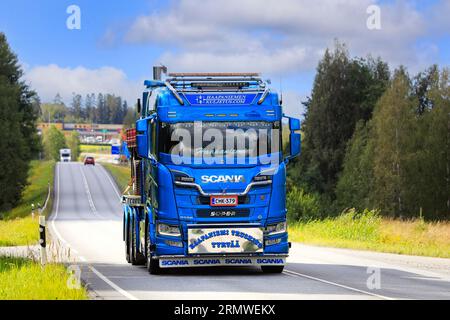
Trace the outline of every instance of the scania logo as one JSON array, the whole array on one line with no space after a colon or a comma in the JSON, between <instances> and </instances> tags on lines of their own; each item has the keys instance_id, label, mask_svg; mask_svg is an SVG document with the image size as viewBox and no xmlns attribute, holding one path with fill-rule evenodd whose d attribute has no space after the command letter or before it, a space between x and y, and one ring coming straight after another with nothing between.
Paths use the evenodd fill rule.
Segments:
<instances>
[{"instance_id":1,"label":"scania logo","mask_svg":"<svg viewBox=\"0 0 450 320\"><path fill-rule=\"evenodd\" d=\"M245 182L245 177L242 175L214 175L208 176L204 175L200 177L203 183L225 183L229 182L230 183L234 183Z\"/></svg>"}]
</instances>

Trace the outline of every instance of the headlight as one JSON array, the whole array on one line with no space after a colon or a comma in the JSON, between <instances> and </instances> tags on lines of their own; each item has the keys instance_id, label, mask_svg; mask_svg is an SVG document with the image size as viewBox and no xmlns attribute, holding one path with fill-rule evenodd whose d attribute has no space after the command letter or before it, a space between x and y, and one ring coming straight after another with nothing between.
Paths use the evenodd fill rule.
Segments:
<instances>
[{"instance_id":1,"label":"headlight","mask_svg":"<svg viewBox=\"0 0 450 320\"><path fill-rule=\"evenodd\" d=\"M272 176L270 175L257 175L259 176L255 176L253 179L254 182L268 181L272 181Z\"/></svg>"},{"instance_id":2,"label":"headlight","mask_svg":"<svg viewBox=\"0 0 450 320\"><path fill-rule=\"evenodd\" d=\"M191 183L195 181L196 180L192 177L177 175L179 176L175 176L175 181L184 182L186 182Z\"/></svg>"},{"instance_id":3,"label":"headlight","mask_svg":"<svg viewBox=\"0 0 450 320\"><path fill-rule=\"evenodd\" d=\"M180 182L186 182L190 183L195 182L195 179L187 174L180 171L174 171L176 170L172 171L173 177L174 175L174 180Z\"/></svg>"},{"instance_id":4,"label":"headlight","mask_svg":"<svg viewBox=\"0 0 450 320\"><path fill-rule=\"evenodd\" d=\"M287 226L286 221L275 224L269 225L266 228L266 232L268 235L272 235L286 232Z\"/></svg>"},{"instance_id":5,"label":"headlight","mask_svg":"<svg viewBox=\"0 0 450 320\"><path fill-rule=\"evenodd\" d=\"M158 234L162 235L171 236L181 236L180 230L178 226L174 226L162 223L159 223L157 228L158 232Z\"/></svg>"}]
</instances>

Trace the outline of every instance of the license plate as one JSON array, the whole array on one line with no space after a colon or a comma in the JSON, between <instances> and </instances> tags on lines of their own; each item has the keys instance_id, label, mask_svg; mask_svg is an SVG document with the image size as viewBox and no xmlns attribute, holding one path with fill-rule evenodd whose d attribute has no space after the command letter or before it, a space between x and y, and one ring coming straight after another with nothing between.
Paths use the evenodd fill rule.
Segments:
<instances>
[{"instance_id":1,"label":"license plate","mask_svg":"<svg viewBox=\"0 0 450 320\"><path fill-rule=\"evenodd\" d=\"M226 227L222 228L188 228L188 253L193 254L230 253L256 253L263 252L263 233L262 229L258 227L244 228L235 228Z\"/></svg>"},{"instance_id":2,"label":"license plate","mask_svg":"<svg viewBox=\"0 0 450 320\"><path fill-rule=\"evenodd\" d=\"M237 206L238 204L238 197L236 196L211 196L210 199L210 206Z\"/></svg>"}]
</instances>

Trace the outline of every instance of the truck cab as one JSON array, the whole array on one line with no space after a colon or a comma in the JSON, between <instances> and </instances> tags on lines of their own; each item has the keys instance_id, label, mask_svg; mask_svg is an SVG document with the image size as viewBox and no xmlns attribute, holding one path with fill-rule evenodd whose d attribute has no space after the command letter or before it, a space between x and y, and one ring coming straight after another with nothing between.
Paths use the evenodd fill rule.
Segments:
<instances>
[{"instance_id":1,"label":"truck cab","mask_svg":"<svg viewBox=\"0 0 450 320\"><path fill-rule=\"evenodd\" d=\"M157 275L163 268L209 266L260 266L264 272L282 272L289 249L286 218L286 164L300 153L299 120L284 116L279 97L257 73L171 73L163 80L157 79L146 81L142 101L138 103L140 118L136 123L136 128L127 131L127 143L131 157L132 186L123 195L124 222L123 237L125 243L126 259L133 264L146 264L150 273ZM289 147L283 153L282 138L284 129L289 131Z\"/></svg>"}]
</instances>

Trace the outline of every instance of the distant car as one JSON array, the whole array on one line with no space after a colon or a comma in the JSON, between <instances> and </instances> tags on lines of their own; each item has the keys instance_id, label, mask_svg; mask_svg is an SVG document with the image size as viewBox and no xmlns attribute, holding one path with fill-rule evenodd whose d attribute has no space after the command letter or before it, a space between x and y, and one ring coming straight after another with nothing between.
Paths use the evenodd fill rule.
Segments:
<instances>
[{"instance_id":1,"label":"distant car","mask_svg":"<svg viewBox=\"0 0 450 320\"><path fill-rule=\"evenodd\" d=\"M87 156L89 157L86 157L84 161L84 165L94 165L95 167L95 161L93 157Z\"/></svg>"}]
</instances>

